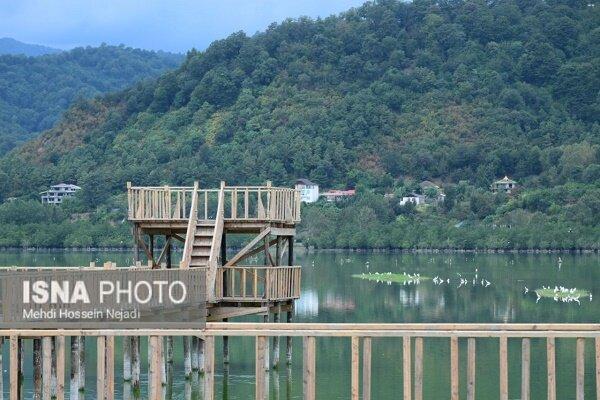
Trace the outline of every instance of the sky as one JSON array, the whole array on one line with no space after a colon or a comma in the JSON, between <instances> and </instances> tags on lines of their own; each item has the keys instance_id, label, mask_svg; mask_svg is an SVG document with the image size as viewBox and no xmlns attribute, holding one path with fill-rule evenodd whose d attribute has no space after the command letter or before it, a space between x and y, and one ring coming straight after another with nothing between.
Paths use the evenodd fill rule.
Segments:
<instances>
[{"instance_id":1,"label":"sky","mask_svg":"<svg viewBox=\"0 0 600 400\"><path fill-rule=\"evenodd\" d=\"M223 38L234 32L242 30L250 35L263 30L272 22L279 22L287 18L297 18L301 16L324 17L361 5L365 0L164 0L16 0L0 0L0 37L11 37L23 42L39 44L62 49L105 43L116 45L123 44L133 47L182 53L192 48L203 50L214 40Z\"/></svg>"}]
</instances>

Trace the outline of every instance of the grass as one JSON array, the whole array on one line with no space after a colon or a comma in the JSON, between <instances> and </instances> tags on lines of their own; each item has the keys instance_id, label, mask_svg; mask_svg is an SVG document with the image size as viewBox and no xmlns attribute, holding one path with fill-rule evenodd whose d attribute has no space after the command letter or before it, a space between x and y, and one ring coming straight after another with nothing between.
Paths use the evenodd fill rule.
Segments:
<instances>
[{"instance_id":1,"label":"grass","mask_svg":"<svg viewBox=\"0 0 600 400\"><path fill-rule=\"evenodd\" d=\"M390 282L403 284L406 283L413 283L416 281L431 279L429 277L413 275L408 274L404 273L400 274L388 272L386 273L378 273L373 273L353 274L352 277L354 278L386 283Z\"/></svg>"}]
</instances>

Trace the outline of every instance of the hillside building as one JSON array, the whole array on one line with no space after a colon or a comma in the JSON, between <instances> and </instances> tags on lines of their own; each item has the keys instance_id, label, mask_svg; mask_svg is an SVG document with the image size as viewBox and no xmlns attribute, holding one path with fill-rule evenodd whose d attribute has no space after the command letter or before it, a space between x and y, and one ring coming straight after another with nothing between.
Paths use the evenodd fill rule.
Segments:
<instances>
[{"instance_id":1,"label":"hillside building","mask_svg":"<svg viewBox=\"0 0 600 400\"><path fill-rule=\"evenodd\" d=\"M313 203L317 201L319 197L319 186L307 179L303 178L297 180L295 185L295 189L299 191L300 193L301 202L308 203Z\"/></svg>"},{"instance_id":2,"label":"hillside building","mask_svg":"<svg viewBox=\"0 0 600 400\"><path fill-rule=\"evenodd\" d=\"M71 184L60 183L56 185L52 185L49 190L40 193L41 197L42 204L61 204L65 198L71 197L79 190L81 190L81 187Z\"/></svg>"},{"instance_id":3,"label":"hillside building","mask_svg":"<svg viewBox=\"0 0 600 400\"><path fill-rule=\"evenodd\" d=\"M516 190L517 186L517 182L505 176L505 177L501 179L494 182L491 186L491 190L495 193L503 192L510 195Z\"/></svg>"},{"instance_id":4,"label":"hillside building","mask_svg":"<svg viewBox=\"0 0 600 400\"><path fill-rule=\"evenodd\" d=\"M351 197L355 196L357 190L353 189L349 189L347 190L330 190L326 192L325 192L320 196L322 196L329 202L334 202L342 200Z\"/></svg>"}]
</instances>

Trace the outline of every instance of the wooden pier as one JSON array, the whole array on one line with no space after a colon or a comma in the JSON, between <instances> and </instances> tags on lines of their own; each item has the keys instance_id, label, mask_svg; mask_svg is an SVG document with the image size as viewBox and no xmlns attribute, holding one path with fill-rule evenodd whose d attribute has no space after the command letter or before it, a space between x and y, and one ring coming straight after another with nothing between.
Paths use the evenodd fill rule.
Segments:
<instances>
[{"instance_id":1,"label":"wooden pier","mask_svg":"<svg viewBox=\"0 0 600 400\"><path fill-rule=\"evenodd\" d=\"M148 387L151 400L162 399L165 370L164 365L169 362L162 350L166 337L197 337L204 341L203 389L205 399L214 400L215 376L215 337L255 337L255 399L265 400L268 396L268 376L266 360L270 357L268 338L282 336L301 337L303 345L303 398L309 400L316 399L316 382L318 378L316 342L324 337L347 341L351 353L349 386L352 400L371 400L371 388L372 342L384 338L396 338L403 349L401 359L403 383L402 399L407 400L422 400L424 381L438 378L424 376L423 361L427 355L426 342L433 338L446 338L450 352L450 364L447 369L450 380L448 393L451 400L459 400L462 387L466 387L466 400L475 400L477 391L476 352L478 339L491 338L499 341L499 399L508 400L509 379L507 341L520 341L522 353L520 391L522 400L531 399L530 380L532 368L538 368L530 363L531 339L541 339L546 341L546 366L539 366L546 372L547 400L556 400L556 376L568 369L576 370L576 383L572 399L583 400L586 380L592 378L597 398L600 398L600 324L391 324L209 323L204 330L0 330L0 336L9 338L9 361L1 366L10 370L10 400L19 400L20 342L26 339L42 340L42 387L43 399L49 399L54 389L57 400L63 400L65 395L65 338L97 337L97 399L114 400L114 376L116 343L123 342L119 337L149 337L150 360L147 369L149 374ZM556 342L576 340L574 364L556 364ZM462 382L459 377L460 363L459 344L462 340L467 343L466 381ZM585 352L595 352L595 375L585 373ZM56 373L52 375L51 339L56 341L55 352ZM54 375L56 383L53 390L51 384ZM586 346L586 342L592 342L592 346Z\"/></svg>"}]
</instances>

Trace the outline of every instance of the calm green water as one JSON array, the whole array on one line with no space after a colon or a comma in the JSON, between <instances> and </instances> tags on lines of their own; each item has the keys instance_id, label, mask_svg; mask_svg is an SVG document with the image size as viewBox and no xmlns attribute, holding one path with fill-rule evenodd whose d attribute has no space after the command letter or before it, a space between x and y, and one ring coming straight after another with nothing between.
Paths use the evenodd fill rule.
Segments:
<instances>
[{"instance_id":1,"label":"calm green water","mask_svg":"<svg viewBox=\"0 0 600 400\"><path fill-rule=\"evenodd\" d=\"M297 302L294 320L300 322L595 322L600 322L600 259L597 255L579 256L562 255L562 264L558 255L417 255L334 253L298 254L296 263L303 265L302 298ZM317 397L321 399L346 399L350 397L350 339L325 339L317 339ZM217 398L246 400L254 397L254 339L232 338L230 342L231 363L228 370L224 369L217 353ZM401 339L376 339L373 343L373 399L398 399L402 393L402 352ZM0 253L0 265L50 266L55 265L86 265L91 261L102 262L110 259L123 266L131 263L131 254L124 253ZM444 399L449 397L449 341L445 339L425 339L425 374L424 399ZM477 342L477 399L498 399L498 340L484 339ZM295 339L293 366L269 373L271 399L302 399L301 359L301 341ZM558 399L573 399L575 391L575 340L557 340ZM532 340L532 399L546 399L546 382L545 342ZM413 273L450 282L439 285L430 280L423 280L417 285L408 285L380 283L352 278L352 274L369 272ZM536 302L535 288L555 285L588 290L596 297L580 298L580 304L558 302L543 298ZM176 341L176 347L172 399L201 398L197 380L187 384L183 378L183 368L181 342ZM509 340L509 399L518 399L520 382L520 340ZM586 398L594 398L594 374L593 343L589 341L586 348ZM87 365L87 399L95 399L95 365ZM466 342L460 342L462 398L466 393ZM31 372L29 355L25 379L25 398L31 398ZM94 360L95 341L88 339L88 360ZM122 380L117 379L118 398L124 398ZM460 287L461 278L468 282ZM7 370L3 378L8 382ZM8 356L5 344L4 357Z\"/></svg>"}]
</instances>

